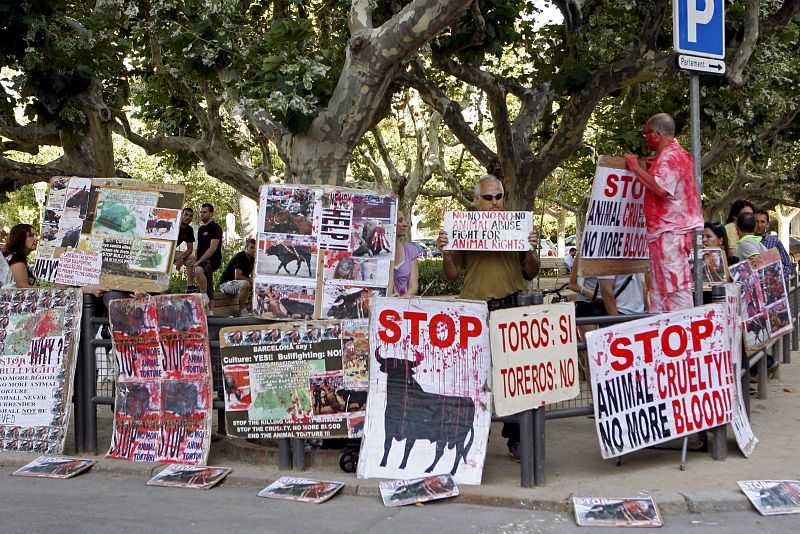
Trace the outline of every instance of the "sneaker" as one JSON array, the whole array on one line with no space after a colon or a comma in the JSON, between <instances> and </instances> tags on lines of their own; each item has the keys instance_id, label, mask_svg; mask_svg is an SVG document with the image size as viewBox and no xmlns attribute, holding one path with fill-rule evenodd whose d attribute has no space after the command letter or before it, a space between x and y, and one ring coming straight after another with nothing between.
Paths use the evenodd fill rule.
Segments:
<instances>
[{"instance_id":1,"label":"sneaker","mask_svg":"<svg viewBox=\"0 0 800 534\"><path fill-rule=\"evenodd\" d=\"M244 310L240 312L239 317L242 318L248 318L253 317L253 313L252 312L247 310Z\"/></svg>"},{"instance_id":2,"label":"sneaker","mask_svg":"<svg viewBox=\"0 0 800 534\"><path fill-rule=\"evenodd\" d=\"M195 285L187 285L186 292L187 294L198 293L198 287Z\"/></svg>"},{"instance_id":3,"label":"sneaker","mask_svg":"<svg viewBox=\"0 0 800 534\"><path fill-rule=\"evenodd\" d=\"M520 463L520 458L518 452L519 448L519 444L518 442L508 446L507 451L507 455L515 462Z\"/></svg>"}]
</instances>

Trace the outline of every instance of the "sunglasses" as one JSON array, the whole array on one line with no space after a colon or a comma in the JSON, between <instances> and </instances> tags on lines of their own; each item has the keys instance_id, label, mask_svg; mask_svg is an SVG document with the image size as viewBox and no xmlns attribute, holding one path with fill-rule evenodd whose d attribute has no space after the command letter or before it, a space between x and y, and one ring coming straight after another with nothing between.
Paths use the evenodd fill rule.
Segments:
<instances>
[{"instance_id":1,"label":"sunglasses","mask_svg":"<svg viewBox=\"0 0 800 534\"><path fill-rule=\"evenodd\" d=\"M498 193L496 194L484 194L480 195L482 199L487 200L485 201L499 200L503 197L503 193Z\"/></svg>"}]
</instances>

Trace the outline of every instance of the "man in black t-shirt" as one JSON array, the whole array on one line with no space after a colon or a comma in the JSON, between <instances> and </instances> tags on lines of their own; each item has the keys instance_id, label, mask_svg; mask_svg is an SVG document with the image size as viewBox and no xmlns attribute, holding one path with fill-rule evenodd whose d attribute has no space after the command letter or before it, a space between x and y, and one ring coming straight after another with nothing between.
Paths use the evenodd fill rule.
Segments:
<instances>
[{"instance_id":1,"label":"man in black t-shirt","mask_svg":"<svg viewBox=\"0 0 800 534\"><path fill-rule=\"evenodd\" d=\"M221 243L223 235L222 229L213 219L215 210L211 204L206 203L201 205L200 217L203 224L198 230L197 241L197 255L194 267L194 272L200 294L207 294L210 300L213 296L213 273L221 266Z\"/></svg>"},{"instance_id":2,"label":"man in black t-shirt","mask_svg":"<svg viewBox=\"0 0 800 534\"><path fill-rule=\"evenodd\" d=\"M256 248L256 240L249 237L246 241L245 249L233 256L223 272L220 282L220 290L225 294L238 296L239 311L238 316L248 316L252 313L246 309L246 303L252 287L252 275L254 267Z\"/></svg>"},{"instance_id":3,"label":"man in black t-shirt","mask_svg":"<svg viewBox=\"0 0 800 534\"><path fill-rule=\"evenodd\" d=\"M181 267L185 266L187 270L187 292L191 292L196 291L193 268L195 263L193 255L195 239L194 230L190 225L193 219L194 212L192 208L187 207L182 210L182 213L176 246L179 247L182 243L186 243L186 249L175 256L174 264L176 271L180 271Z\"/></svg>"}]
</instances>

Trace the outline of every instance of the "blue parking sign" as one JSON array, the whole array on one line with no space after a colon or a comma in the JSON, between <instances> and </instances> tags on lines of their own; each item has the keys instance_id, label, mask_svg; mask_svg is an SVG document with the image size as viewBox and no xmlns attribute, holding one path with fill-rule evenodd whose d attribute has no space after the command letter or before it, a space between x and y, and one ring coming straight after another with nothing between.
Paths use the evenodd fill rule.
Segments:
<instances>
[{"instance_id":1,"label":"blue parking sign","mask_svg":"<svg viewBox=\"0 0 800 534\"><path fill-rule=\"evenodd\" d=\"M676 52L712 58L724 59L725 53L724 10L724 0L673 0L673 16L674 48Z\"/></svg>"}]
</instances>

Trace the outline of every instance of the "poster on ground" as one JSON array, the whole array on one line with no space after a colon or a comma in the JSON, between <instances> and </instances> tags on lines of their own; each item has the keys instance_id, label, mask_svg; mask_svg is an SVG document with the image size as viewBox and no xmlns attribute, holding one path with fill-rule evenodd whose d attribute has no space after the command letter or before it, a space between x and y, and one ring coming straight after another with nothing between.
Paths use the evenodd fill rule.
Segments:
<instances>
[{"instance_id":1,"label":"poster on ground","mask_svg":"<svg viewBox=\"0 0 800 534\"><path fill-rule=\"evenodd\" d=\"M97 462L93 459L74 458L59 456L42 456L11 473L14 476L67 479L79 474L87 470Z\"/></svg>"},{"instance_id":2,"label":"poster on ground","mask_svg":"<svg viewBox=\"0 0 800 534\"><path fill-rule=\"evenodd\" d=\"M321 481L308 479L289 477L283 477L261 490L258 494L259 497L312 503L319 504L328 500L344 487L345 483L333 481Z\"/></svg>"},{"instance_id":3,"label":"poster on ground","mask_svg":"<svg viewBox=\"0 0 800 534\"><path fill-rule=\"evenodd\" d=\"M229 436L252 439L295 437L300 438L360 438L363 427L367 397L368 321L342 321L316 321L297 323L278 323L263 326L227 327L220 331L220 352L222 364L226 410L226 429Z\"/></svg>"},{"instance_id":4,"label":"poster on ground","mask_svg":"<svg viewBox=\"0 0 800 534\"><path fill-rule=\"evenodd\" d=\"M480 484L491 418L489 331L487 327L487 307L485 302L428 300L416 298L376 298L371 303L369 397L365 430L358 463L358 478L408 479L450 473L458 484Z\"/></svg>"},{"instance_id":5,"label":"poster on ground","mask_svg":"<svg viewBox=\"0 0 800 534\"><path fill-rule=\"evenodd\" d=\"M390 287L396 235L397 199L369 191L297 185L264 185L260 192L258 240L254 286L254 314L263 318L288 320L307 319L360 319L368 317L367 300L374 295L385 295Z\"/></svg>"},{"instance_id":6,"label":"poster on ground","mask_svg":"<svg viewBox=\"0 0 800 534\"><path fill-rule=\"evenodd\" d=\"M772 340L792 330L793 326L781 260L777 249L770 250L730 267L732 279L741 284L743 331L746 351L751 353L765 347Z\"/></svg>"},{"instance_id":7,"label":"poster on ground","mask_svg":"<svg viewBox=\"0 0 800 534\"><path fill-rule=\"evenodd\" d=\"M588 333L587 340L595 421L603 459L614 457L731 422L736 378L734 374L731 352L732 338L728 328L728 305L721 303L708 305L615 325Z\"/></svg>"},{"instance_id":8,"label":"poster on ground","mask_svg":"<svg viewBox=\"0 0 800 534\"><path fill-rule=\"evenodd\" d=\"M173 487L195 489L209 489L224 479L233 469L226 467L197 466L185 465L171 464L161 471L146 483L150 486Z\"/></svg>"},{"instance_id":9,"label":"poster on ground","mask_svg":"<svg viewBox=\"0 0 800 534\"><path fill-rule=\"evenodd\" d=\"M100 284L115 290L164 292L168 287L184 195L184 185L156 183L128 179L104 178L54 177L51 181L41 228L41 235L34 271L37 278L52 282L77 285Z\"/></svg>"},{"instance_id":10,"label":"poster on ground","mask_svg":"<svg viewBox=\"0 0 800 534\"><path fill-rule=\"evenodd\" d=\"M644 187L626 167L622 157L600 156L596 170L587 213L585 228L581 238L579 271L581 276L593 276L642 272L647 270L649 255L646 238L646 227L644 209Z\"/></svg>"},{"instance_id":11,"label":"poster on ground","mask_svg":"<svg viewBox=\"0 0 800 534\"><path fill-rule=\"evenodd\" d=\"M448 236L448 243L444 250L485 251L527 251L531 249L528 237L533 230L533 213L528 211L446 211L444 214L443 227Z\"/></svg>"},{"instance_id":12,"label":"poster on ground","mask_svg":"<svg viewBox=\"0 0 800 534\"><path fill-rule=\"evenodd\" d=\"M379 489L384 506L389 507L396 507L459 496L459 490L450 473L446 474L427 477L418 479L389 481L379 483Z\"/></svg>"},{"instance_id":13,"label":"poster on ground","mask_svg":"<svg viewBox=\"0 0 800 534\"><path fill-rule=\"evenodd\" d=\"M117 379L114 425L108 457L137 461L206 465L210 445L212 401L212 380L206 315L200 298L195 295L167 295L138 299L122 299L111 301L109 308L113 354Z\"/></svg>"},{"instance_id":14,"label":"poster on ground","mask_svg":"<svg viewBox=\"0 0 800 534\"><path fill-rule=\"evenodd\" d=\"M72 405L73 383L79 343L82 307L81 290L56 288L0 289L0 451L39 452L50 454L62 454Z\"/></svg>"},{"instance_id":15,"label":"poster on ground","mask_svg":"<svg viewBox=\"0 0 800 534\"><path fill-rule=\"evenodd\" d=\"M740 488L758 511L764 516L800 513L800 481L794 480L748 480L736 482Z\"/></svg>"},{"instance_id":16,"label":"poster on ground","mask_svg":"<svg viewBox=\"0 0 800 534\"><path fill-rule=\"evenodd\" d=\"M573 497L573 505L577 526L603 526L656 527L663 526L663 520L655 503L651 497L621 498Z\"/></svg>"},{"instance_id":17,"label":"poster on ground","mask_svg":"<svg viewBox=\"0 0 800 534\"><path fill-rule=\"evenodd\" d=\"M575 336L575 306L571 303L554 304L504 309L491 312L489 317L492 361L492 377L495 413L500 416L510 415L574 398L579 394L577 343Z\"/></svg>"}]
</instances>

